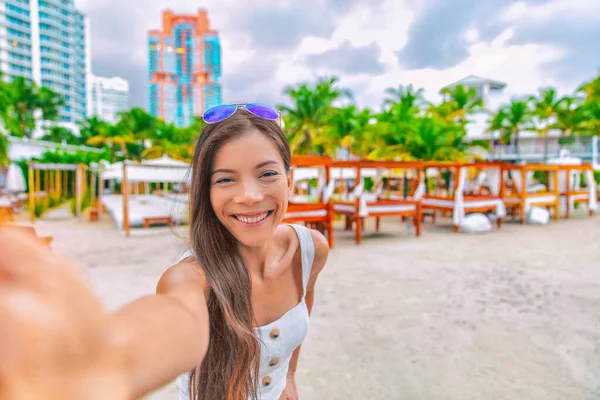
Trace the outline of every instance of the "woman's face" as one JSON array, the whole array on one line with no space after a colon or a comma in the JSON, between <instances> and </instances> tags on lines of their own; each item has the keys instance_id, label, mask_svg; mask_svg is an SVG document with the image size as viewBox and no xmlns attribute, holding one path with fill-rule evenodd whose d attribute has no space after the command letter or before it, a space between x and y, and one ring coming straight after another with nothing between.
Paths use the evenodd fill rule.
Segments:
<instances>
[{"instance_id":1,"label":"woman's face","mask_svg":"<svg viewBox=\"0 0 600 400\"><path fill-rule=\"evenodd\" d=\"M270 239L274 231L281 221L287 207L290 188L290 181L286 173L281 155L273 142L257 130L252 130L224 144L217 152L213 160L213 170L211 178L211 204L218 219L237 239L241 244L250 247L260 246Z\"/></svg>"}]
</instances>

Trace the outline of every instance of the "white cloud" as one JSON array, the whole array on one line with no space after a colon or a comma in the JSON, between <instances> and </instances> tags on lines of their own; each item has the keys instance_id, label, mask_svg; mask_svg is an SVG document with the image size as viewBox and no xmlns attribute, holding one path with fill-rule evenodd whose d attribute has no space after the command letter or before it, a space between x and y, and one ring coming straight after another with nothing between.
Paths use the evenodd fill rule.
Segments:
<instances>
[{"instance_id":1,"label":"white cloud","mask_svg":"<svg viewBox=\"0 0 600 400\"><path fill-rule=\"evenodd\" d=\"M439 89L445 85L471 74L479 75L508 82L507 94L526 94L535 92L538 87L553 85L562 91L571 91L575 87L568 87L547 66L550 62L568 61L565 44L556 44L549 40L512 40L515 30L534 21L550 21L562 15L568 15L575 21L582 19L600 22L600 2L596 0L556 0L534 5L518 2L496 14L488 14L489 22L498 22L502 26L491 40L488 34L471 20L460 36L469 50L466 58L449 68L406 69L399 64L398 52L408 43L411 25L435 1L387 0L375 7L371 0L355 1L347 13L340 13L329 36L317 31L303 34L296 46L271 49L257 46L254 41L270 33L263 31L257 37L248 29L240 26L271 7L274 2L270 0L243 2L232 0L205 0L202 6L208 10L211 26L219 31L221 37L225 100L253 101L256 97L276 102L284 100L280 92L287 85L314 80L317 75L326 75L334 72L326 67L310 68L305 63L307 55L321 53L338 48L348 41L355 47L376 44L381 50L378 60L386 66L385 72L378 76L341 75L341 84L354 89L360 106L379 107L386 88L411 83L416 87L423 87L431 100L437 99ZM166 5L165 0L145 0L142 8L139 3L113 0L77 0L77 5L92 18L92 30L97 31L92 44L96 64L116 75L128 76L137 82L136 91L146 87L146 31L160 28L162 10ZM291 0L277 6L288 10L311 3L305 18L311 13L331 12L332 4L351 4L347 2L320 0ZM175 13L195 13L198 7L197 0L179 0L170 4ZM282 31L275 31L273 35L285 33L285 26L277 25L277 12L272 23ZM141 106L145 104L145 93L137 93L134 97ZM110 16L125 15L129 25L122 26L121 19ZM121 74L111 64L110 59L117 59ZM588 65L587 69L595 69L599 65ZM110 34L116 30L120 33L118 37ZM118 26L110 26L115 20ZM419 46L428 46L426 41ZM266 18L263 13L259 21ZM102 75L104 71L93 71ZM301 23L295 29L303 28Z\"/></svg>"}]
</instances>

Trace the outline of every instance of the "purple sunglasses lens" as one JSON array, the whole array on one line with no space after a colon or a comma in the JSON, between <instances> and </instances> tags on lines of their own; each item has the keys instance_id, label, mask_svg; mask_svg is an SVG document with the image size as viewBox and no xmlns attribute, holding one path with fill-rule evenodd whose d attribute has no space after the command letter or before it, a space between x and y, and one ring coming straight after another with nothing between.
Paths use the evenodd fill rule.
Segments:
<instances>
[{"instance_id":1,"label":"purple sunglasses lens","mask_svg":"<svg viewBox=\"0 0 600 400\"><path fill-rule=\"evenodd\" d=\"M258 117L265 119L272 120L277 120L279 117L279 112L271 106L260 104L249 104L245 106L246 110Z\"/></svg>"},{"instance_id":2,"label":"purple sunglasses lens","mask_svg":"<svg viewBox=\"0 0 600 400\"><path fill-rule=\"evenodd\" d=\"M224 120L231 116L237 109L237 106L233 105L221 105L209 109L203 114L203 118L205 122L210 124L219 122Z\"/></svg>"}]
</instances>

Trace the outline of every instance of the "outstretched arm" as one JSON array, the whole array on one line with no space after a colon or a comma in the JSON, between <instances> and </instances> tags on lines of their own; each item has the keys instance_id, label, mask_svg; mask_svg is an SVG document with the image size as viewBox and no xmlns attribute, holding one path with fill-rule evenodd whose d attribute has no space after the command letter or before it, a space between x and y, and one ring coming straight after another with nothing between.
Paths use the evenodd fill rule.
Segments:
<instances>
[{"instance_id":1,"label":"outstretched arm","mask_svg":"<svg viewBox=\"0 0 600 400\"><path fill-rule=\"evenodd\" d=\"M208 344L208 317L201 276L194 282L191 269L178 265L171 268L162 278L157 295L144 297L129 304L113 314L105 313L101 304L69 261L52 253L26 235L14 229L0 227L0 338L0 398L9 400L18 399L36 400L49 398L94 400L108 398L117 400L132 399L159 387L202 361Z\"/></svg>"},{"instance_id":2,"label":"outstretched arm","mask_svg":"<svg viewBox=\"0 0 600 400\"><path fill-rule=\"evenodd\" d=\"M184 261L170 268L162 277L157 288L157 294L143 297L123 307L111 316L112 347L125 356L127 369L131 374L130 379L137 397L166 384L180 374L190 370L201 363L207 351L209 340L209 328L208 313L205 297L205 284L199 268L194 267L195 261Z\"/></svg>"}]
</instances>

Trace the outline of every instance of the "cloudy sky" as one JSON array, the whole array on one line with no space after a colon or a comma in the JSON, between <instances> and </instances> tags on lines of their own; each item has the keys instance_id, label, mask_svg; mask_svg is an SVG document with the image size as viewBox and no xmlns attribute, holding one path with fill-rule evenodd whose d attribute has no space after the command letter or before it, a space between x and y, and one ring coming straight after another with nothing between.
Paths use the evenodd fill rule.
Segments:
<instances>
[{"instance_id":1,"label":"cloudy sky","mask_svg":"<svg viewBox=\"0 0 600 400\"><path fill-rule=\"evenodd\" d=\"M259 101L277 104L285 101L282 91L285 86L325 75L339 75L342 85L352 89L360 106L379 108L385 88L409 83L425 88L427 97L435 101L440 87L472 74L507 82L507 96L532 93L545 86L555 86L563 93L571 91L580 83L598 73L600 66L600 0L248 0L76 0L76 5L90 17L92 36L92 68L95 75L123 77L129 81L132 105L147 108L147 56L146 35L148 30L160 28L162 10L168 8L177 13L195 13L199 7L207 9L212 27L220 32L222 48L224 102L242 102Z\"/></svg>"}]
</instances>

